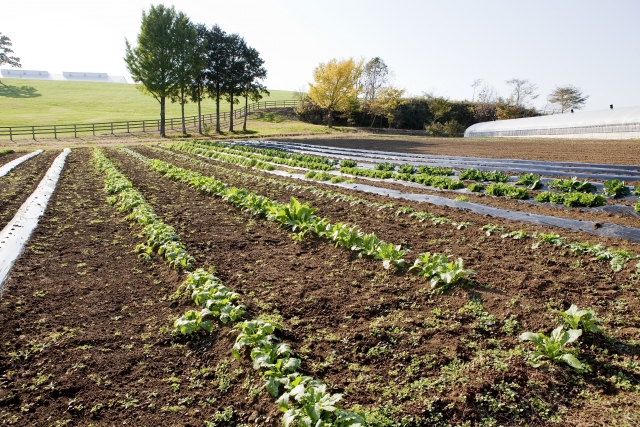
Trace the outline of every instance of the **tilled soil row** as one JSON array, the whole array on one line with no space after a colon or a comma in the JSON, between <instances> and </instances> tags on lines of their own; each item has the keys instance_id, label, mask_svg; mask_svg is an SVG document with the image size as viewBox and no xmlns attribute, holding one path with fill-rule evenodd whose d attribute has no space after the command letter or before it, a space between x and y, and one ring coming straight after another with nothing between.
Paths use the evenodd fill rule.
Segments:
<instances>
[{"instance_id":1,"label":"tilled soil row","mask_svg":"<svg viewBox=\"0 0 640 427\"><path fill-rule=\"evenodd\" d=\"M205 340L189 341L171 335L172 320L195 306L188 296L171 302L168 298L186 277L168 268L158 256L149 264L140 263L132 249L143 240L135 236L140 227L125 222L122 214L106 203L102 177L91 163L89 149L72 150L47 210L23 254L15 264L2 292L0 339L4 347L0 357L0 418L3 424L33 426L72 425L196 426L227 413L230 425L270 417L266 425L276 425L279 414L271 399L258 392L263 384L246 361L239 363L229 355L235 337L230 326L219 325Z\"/></svg>"},{"instance_id":2,"label":"tilled soil row","mask_svg":"<svg viewBox=\"0 0 640 427\"><path fill-rule=\"evenodd\" d=\"M17 158L21 157L29 153L21 150L20 152L16 152L0 155L0 166L2 166Z\"/></svg>"},{"instance_id":3,"label":"tilled soil row","mask_svg":"<svg viewBox=\"0 0 640 427\"><path fill-rule=\"evenodd\" d=\"M259 267L250 262L245 262L245 277L238 284L230 271L221 273L232 289L240 290L247 297L260 296L250 306L276 307L291 327L286 334L298 352L308 357L305 367L339 390L344 389L348 403L375 404L383 401L374 388L353 390L349 367L355 364L367 368L366 379L376 384L387 384L399 380L389 367L407 362L406 357L395 360L396 355L431 354L438 362L422 366L401 382L434 376L445 365L465 356L459 344L477 336L468 319L460 319L456 328L426 332L421 319L433 318L432 312L440 306L455 313L473 297L481 299L487 311L502 321L514 315L526 330L549 329L550 321L547 304L565 308L570 302L599 304L598 312L603 317L613 312L611 294L634 304L634 291L619 284L628 282L629 271L615 276L606 264L593 263L583 258L567 258L556 250L528 252L519 241L513 248L510 242L493 237L485 239L485 235L474 229L455 231L434 227L421 228L414 220L395 219L390 213L373 214L360 206L345 208L344 204L315 199L313 205L322 207L319 212L333 220L348 220L356 223L366 231L374 231L385 240L423 248L426 241L449 255L464 257L468 265L478 271L478 280L490 288L456 289L442 296L429 296L424 292L428 287L424 280L406 276L404 270L391 275L369 260L357 260L345 251L334 249L325 255L321 253L328 244L316 241L293 245L283 231L272 229L282 240L268 252L255 252L251 245L244 242L254 233L274 225L262 220L251 220L249 216L226 206L227 211L236 213L239 223L248 227L244 234L239 228L232 238L246 256L242 260L253 260ZM187 206L204 196L149 171L135 184L144 186L157 205L176 205L178 198L187 197ZM282 188L215 173L216 178L286 201L290 195ZM417 336L417 340L397 340L388 330L372 336L373 323L395 315L394 325ZM141 163L121 152L108 151L130 173L135 173ZM212 228L220 227L212 220L205 224L194 218L189 226L204 234L200 239L205 239ZM297 250L298 263L304 263L304 268L292 268L280 245ZM407 414L422 414L426 403L409 400L403 407ZM525 365L514 362L513 375L540 375ZM513 348L516 343L515 337L497 333L503 345ZM182 164L173 156L167 155L165 161L194 170L199 168L189 162ZM637 327L616 331L619 337L636 334ZM151 157L163 158L156 151L139 148L140 152ZM463 393L482 388L478 383L453 393ZM372 357L381 347L394 349L392 354L385 353ZM618 321L633 321L631 308ZM449 413L453 417L476 416L462 413L455 411ZM267 266L276 268L272 276L266 272ZM591 289L594 294L585 299L585 289ZM332 267L328 272L320 260ZM220 259L215 265L223 265L225 259ZM443 406L456 400L452 397ZM191 191L191 197L181 194Z\"/></svg>"},{"instance_id":4,"label":"tilled soil row","mask_svg":"<svg viewBox=\"0 0 640 427\"><path fill-rule=\"evenodd\" d=\"M24 202L33 192L51 165L54 159L60 152L57 150L48 150L35 157L30 159L13 169L10 173L0 178L0 229L2 229L13 217Z\"/></svg>"}]
</instances>

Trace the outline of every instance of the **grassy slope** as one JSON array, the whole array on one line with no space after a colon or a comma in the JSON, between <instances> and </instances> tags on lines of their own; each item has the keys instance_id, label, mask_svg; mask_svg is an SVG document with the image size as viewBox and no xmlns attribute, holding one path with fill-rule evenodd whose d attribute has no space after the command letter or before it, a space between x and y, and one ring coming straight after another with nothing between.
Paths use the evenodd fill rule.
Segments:
<instances>
[{"instance_id":1,"label":"grassy slope","mask_svg":"<svg viewBox=\"0 0 640 427\"><path fill-rule=\"evenodd\" d=\"M159 116L159 104L153 97L142 94L134 85L101 83L2 79L0 86L0 126L41 125L71 123L82 123L153 119ZM270 98L265 96L264 100L276 100L293 99L293 92L272 90ZM180 105L167 102L167 117L180 117ZM215 112L215 102L209 99L202 103L202 113L206 114ZM197 115L197 105L189 102L185 107L185 115ZM229 104L225 102L221 104L221 111L228 111Z\"/></svg>"}]
</instances>

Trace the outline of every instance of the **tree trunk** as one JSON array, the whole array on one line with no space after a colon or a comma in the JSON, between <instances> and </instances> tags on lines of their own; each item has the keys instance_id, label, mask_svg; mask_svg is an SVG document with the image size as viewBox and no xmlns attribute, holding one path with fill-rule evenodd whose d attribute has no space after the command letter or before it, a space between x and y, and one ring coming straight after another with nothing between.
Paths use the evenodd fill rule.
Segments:
<instances>
[{"instance_id":1,"label":"tree trunk","mask_svg":"<svg viewBox=\"0 0 640 427\"><path fill-rule=\"evenodd\" d=\"M328 119L328 128L332 128L332 110L329 110Z\"/></svg>"},{"instance_id":2,"label":"tree trunk","mask_svg":"<svg viewBox=\"0 0 640 427\"><path fill-rule=\"evenodd\" d=\"M197 89L198 109L198 124L199 134L202 134L202 124L201 105L201 89L199 85Z\"/></svg>"},{"instance_id":3,"label":"tree trunk","mask_svg":"<svg viewBox=\"0 0 640 427\"><path fill-rule=\"evenodd\" d=\"M245 108L244 115L243 132L245 132L246 134L247 128L246 130L248 111L248 91L245 95Z\"/></svg>"},{"instance_id":4,"label":"tree trunk","mask_svg":"<svg viewBox=\"0 0 640 427\"><path fill-rule=\"evenodd\" d=\"M219 113L220 107L220 88L218 83L216 86L216 133L221 133L220 124L220 111Z\"/></svg>"},{"instance_id":5,"label":"tree trunk","mask_svg":"<svg viewBox=\"0 0 640 427\"><path fill-rule=\"evenodd\" d=\"M233 108L234 102L233 91L231 91L230 94L230 103L229 122L229 132L233 132L233 115L234 111Z\"/></svg>"},{"instance_id":6,"label":"tree trunk","mask_svg":"<svg viewBox=\"0 0 640 427\"><path fill-rule=\"evenodd\" d=\"M165 131L165 97L161 97L160 100L161 113L160 124L160 134L161 138L166 136Z\"/></svg>"},{"instance_id":7,"label":"tree trunk","mask_svg":"<svg viewBox=\"0 0 640 427\"><path fill-rule=\"evenodd\" d=\"M188 133L186 131L185 117L184 110L185 99L184 101L184 91L185 90L181 89L181 117L182 129L182 133L184 134Z\"/></svg>"},{"instance_id":8,"label":"tree trunk","mask_svg":"<svg viewBox=\"0 0 640 427\"><path fill-rule=\"evenodd\" d=\"M372 128L375 122L376 117L377 119L376 115L373 115L373 119L371 123L370 128Z\"/></svg>"}]
</instances>

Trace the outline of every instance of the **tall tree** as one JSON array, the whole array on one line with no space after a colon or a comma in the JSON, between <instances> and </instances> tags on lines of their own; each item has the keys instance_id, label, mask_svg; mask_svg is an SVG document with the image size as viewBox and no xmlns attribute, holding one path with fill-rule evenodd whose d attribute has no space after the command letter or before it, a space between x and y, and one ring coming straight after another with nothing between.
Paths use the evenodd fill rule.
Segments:
<instances>
[{"instance_id":1,"label":"tall tree","mask_svg":"<svg viewBox=\"0 0 640 427\"><path fill-rule=\"evenodd\" d=\"M141 29L137 39L138 45L133 49L126 38L126 55L124 59L127 67L134 81L141 83L137 86L141 91L154 97L160 103L160 133L162 137L166 136L165 125L165 111L166 99L174 94L177 86L175 52L174 30L177 13L173 7L166 7L161 4L156 6L152 5L148 12L143 11Z\"/></svg>"},{"instance_id":2,"label":"tall tree","mask_svg":"<svg viewBox=\"0 0 640 427\"><path fill-rule=\"evenodd\" d=\"M0 32L0 66L7 64L13 67L21 68L20 57L10 56L8 55L15 52L10 48L13 44L8 36L4 35Z\"/></svg>"},{"instance_id":3,"label":"tall tree","mask_svg":"<svg viewBox=\"0 0 640 427\"><path fill-rule=\"evenodd\" d=\"M365 101L372 102L376 99L379 90L380 90L389 82L390 76L390 72L389 68L381 58L375 57L368 61L364 66L362 73L362 89Z\"/></svg>"},{"instance_id":4,"label":"tall tree","mask_svg":"<svg viewBox=\"0 0 640 427\"><path fill-rule=\"evenodd\" d=\"M202 24L198 24L196 27L198 50L200 54L198 60L200 63L199 71L193 80L191 87L190 100L197 103L198 117L198 131L201 135L203 133L202 126L201 102L205 92L205 87L207 80L208 51L207 46L208 41L207 36L207 30L206 26Z\"/></svg>"},{"instance_id":5,"label":"tall tree","mask_svg":"<svg viewBox=\"0 0 640 427\"><path fill-rule=\"evenodd\" d=\"M362 90L364 97L365 108L372 117L370 127L372 127L380 110L376 100L379 92L389 81L391 72L386 64L381 58L375 57L370 60L364 65L361 80Z\"/></svg>"},{"instance_id":6,"label":"tall tree","mask_svg":"<svg viewBox=\"0 0 640 427\"><path fill-rule=\"evenodd\" d=\"M247 50L247 46L243 38L237 34L233 34L229 36L227 44L228 48L227 53L227 65L226 78L223 83L225 98L230 103L229 120L229 132L234 132L234 104L239 103L238 95L242 94L243 86L243 76L246 65L246 61L245 54Z\"/></svg>"},{"instance_id":7,"label":"tall tree","mask_svg":"<svg viewBox=\"0 0 640 427\"><path fill-rule=\"evenodd\" d=\"M13 44L8 36L4 35L0 32L0 66L7 64L11 66L21 68L20 57L10 56L8 55L15 52L10 48Z\"/></svg>"},{"instance_id":8,"label":"tall tree","mask_svg":"<svg viewBox=\"0 0 640 427\"><path fill-rule=\"evenodd\" d=\"M206 34L206 70L205 74L206 82L205 81L206 89L210 97L216 101L216 132L220 134L220 100L224 94L224 84L227 78L228 62L228 45L229 37L218 25L214 25Z\"/></svg>"},{"instance_id":9,"label":"tall tree","mask_svg":"<svg viewBox=\"0 0 640 427\"><path fill-rule=\"evenodd\" d=\"M203 56L201 50L203 44L199 42L198 33L195 25L191 23L188 17L181 12L178 12L173 29L173 35L175 46L176 87L177 91L172 97L172 102L179 102L181 106L181 115L182 133L186 135L186 127L184 110L184 106L187 101L192 86L200 74L205 65Z\"/></svg>"},{"instance_id":10,"label":"tall tree","mask_svg":"<svg viewBox=\"0 0 640 427\"><path fill-rule=\"evenodd\" d=\"M309 97L319 106L328 111L328 127L332 128L333 113L336 111L341 111L347 108L352 100L356 98L359 92L358 82L362 73L363 61L355 62L352 58L340 61L333 59L326 63L320 63L313 71L314 83L310 83Z\"/></svg>"},{"instance_id":11,"label":"tall tree","mask_svg":"<svg viewBox=\"0 0 640 427\"><path fill-rule=\"evenodd\" d=\"M526 79L516 79L515 78L505 82L511 87L511 93L506 101L519 109L529 108L533 100L537 99L539 95L536 94L537 86Z\"/></svg>"},{"instance_id":12,"label":"tall tree","mask_svg":"<svg viewBox=\"0 0 640 427\"><path fill-rule=\"evenodd\" d=\"M548 97L548 101L549 103L558 107L562 113L570 109L579 109L583 108L589 96L583 94L582 90L572 85L568 85L564 86L557 86Z\"/></svg>"},{"instance_id":13,"label":"tall tree","mask_svg":"<svg viewBox=\"0 0 640 427\"><path fill-rule=\"evenodd\" d=\"M245 100L245 110L243 126L243 132L246 132L247 119L248 113L248 100L250 99L255 102L259 101L262 97L262 93L270 94L261 82L267 75L267 70L263 67L264 61L260 56L257 50L247 46L244 53L245 63L244 61L245 67L243 73L243 93Z\"/></svg>"}]
</instances>

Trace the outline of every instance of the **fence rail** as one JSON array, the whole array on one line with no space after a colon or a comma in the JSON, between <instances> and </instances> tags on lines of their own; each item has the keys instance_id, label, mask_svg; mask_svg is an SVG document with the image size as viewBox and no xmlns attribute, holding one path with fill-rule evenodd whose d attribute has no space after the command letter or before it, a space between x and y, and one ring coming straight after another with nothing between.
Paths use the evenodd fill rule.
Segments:
<instances>
[{"instance_id":1,"label":"fence rail","mask_svg":"<svg viewBox=\"0 0 640 427\"><path fill-rule=\"evenodd\" d=\"M22 126L0 127L0 137L8 137L12 142L14 137L29 136L34 139L38 136L52 136L56 139L61 135L68 135L73 134L74 138L80 135L105 135L119 133L150 132L160 132L160 119L149 120L125 121L100 123L68 124L33 126ZM234 110L233 119L241 118L250 112L263 109L293 107L297 105L298 100L282 100L278 101L262 101L250 104L245 107L241 107ZM165 118L166 129L181 129L181 117ZM198 115L185 117L186 127L193 128L199 124ZM216 112L200 115L203 124L216 122ZM229 125L230 117L230 112L220 112L220 125Z\"/></svg>"}]
</instances>

